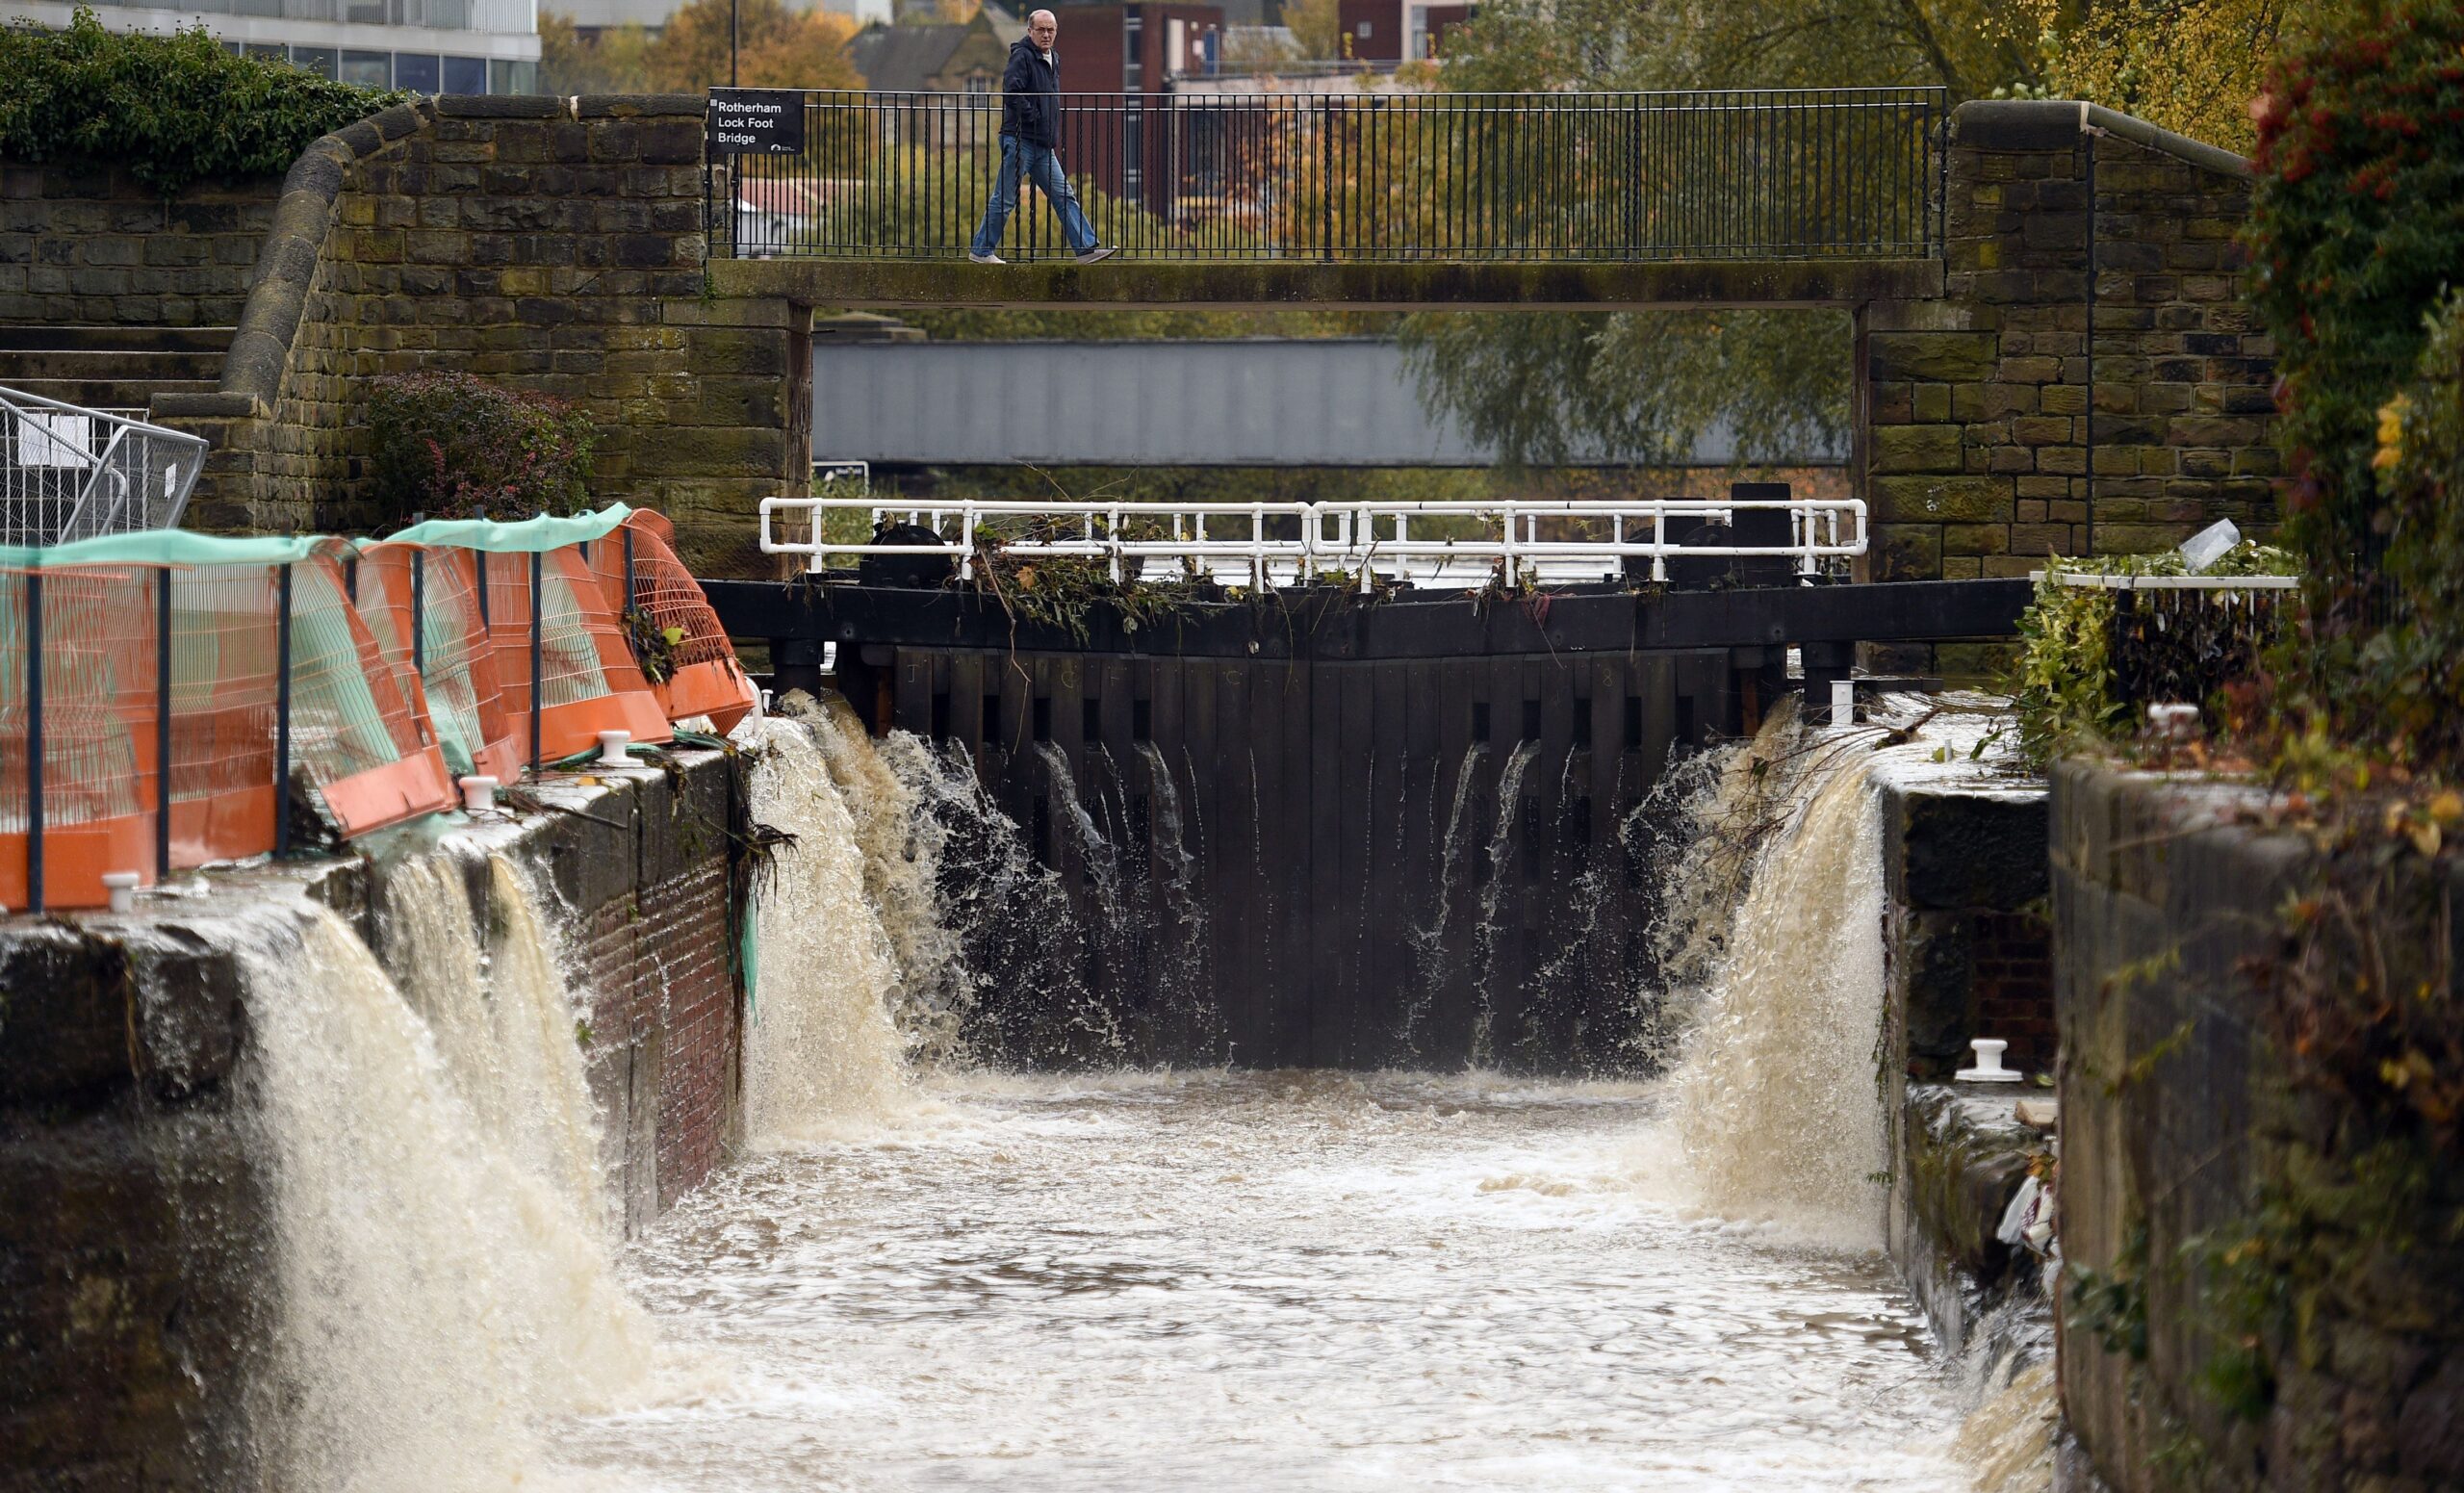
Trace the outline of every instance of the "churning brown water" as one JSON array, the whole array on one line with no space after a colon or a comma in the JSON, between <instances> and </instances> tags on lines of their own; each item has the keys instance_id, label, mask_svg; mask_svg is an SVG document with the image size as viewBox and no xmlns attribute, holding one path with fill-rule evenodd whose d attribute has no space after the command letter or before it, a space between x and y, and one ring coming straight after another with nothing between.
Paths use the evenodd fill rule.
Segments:
<instances>
[{"instance_id":1,"label":"churning brown water","mask_svg":"<svg viewBox=\"0 0 2464 1493\"><path fill-rule=\"evenodd\" d=\"M1680 1076L1664 1084L1542 1083L1491 1076L1188 1073L1016 1077L945 1072L893 1088L858 1084L831 1116L806 1115L669 1217L621 1266L663 1333L660 1388L631 1409L564 1420L552 1434L560 1471L603 1486L673 1489L1961 1489L1955 1384L1872 1245L1880 1213L1869 1047L1880 996L1870 789L1853 767L1804 786L1805 811L1729 936L1735 987L1713 990ZM764 970L798 960L842 972L809 996L878 1012L891 992L822 932L764 915ZM772 732L774 790L821 791L800 734ZM877 1039L895 1062L885 1023L798 1017L772 1001L761 1020ZM830 816L781 800L761 816L815 832Z\"/></svg>"},{"instance_id":2,"label":"churning brown water","mask_svg":"<svg viewBox=\"0 0 2464 1493\"><path fill-rule=\"evenodd\" d=\"M636 1411L569 1422L557 1438L562 1458L621 1487L693 1489L1000 1487L1006 1489L1955 1489L1968 1485L1951 1456L1955 1398L1913 1312L1876 1254L1807 1248L1693 1208L1652 1088L1454 1077L1214 1073L950 1081L873 1137L778 1150L753 1160L682 1206L625 1264L667 1342L669 1392Z\"/></svg>"},{"instance_id":3,"label":"churning brown water","mask_svg":"<svg viewBox=\"0 0 2464 1493\"><path fill-rule=\"evenodd\" d=\"M926 789L821 722L754 724L756 814L798 835L762 901L747 1081L756 1147L631 1247L609 1252L576 1059L552 1042L574 1014L538 900L505 864L490 868L496 929L485 943L461 876L442 861L402 884L399 989L338 919L317 913L270 940L254 994L276 1053L257 1084L285 1221L275 1465L301 1486L364 1489L1965 1489L1958 1385L1877 1251L1870 1038L1878 1008L1869 783L1854 765L1792 788L1797 812L1726 921L1674 1075L1656 1083L1537 1082L1483 1074L982 1074L943 1056L958 1004L999 990L1003 968L950 969L928 887L934 842L899 806Z\"/></svg>"}]
</instances>

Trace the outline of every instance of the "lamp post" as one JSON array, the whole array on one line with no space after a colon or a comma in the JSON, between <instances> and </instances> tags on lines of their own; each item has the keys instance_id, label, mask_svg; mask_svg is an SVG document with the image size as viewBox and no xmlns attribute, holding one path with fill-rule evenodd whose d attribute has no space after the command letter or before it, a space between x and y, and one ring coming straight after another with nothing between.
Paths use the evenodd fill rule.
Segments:
<instances>
[{"instance_id":1,"label":"lamp post","mask_svg":"<svg viewBox=\"0 0 2464 1493\"><path fill-rule=\"evenodd\" d=\"M730 85L731 89L738 88L738 63L740 0L731 0L731 63Z\"/></svg>"}]
</instances>

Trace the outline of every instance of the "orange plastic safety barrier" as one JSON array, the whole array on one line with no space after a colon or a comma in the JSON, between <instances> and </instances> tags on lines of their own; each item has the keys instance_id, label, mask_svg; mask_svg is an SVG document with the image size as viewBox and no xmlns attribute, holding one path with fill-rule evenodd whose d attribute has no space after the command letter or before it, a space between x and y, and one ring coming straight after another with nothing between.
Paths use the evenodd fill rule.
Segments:
<instances>
[{"instance_id":1,"label":"orange plastic safety barrier","mask_svg":"<svg viewBox=\"0 0 2464 1493\"><path fill-rule=\"evenodd\" d=\"M536 553L486 553L478 555L486 580L487 611L500 690L513 736L523 759L549 762L595 748L600 731L624 729L634 742L663 742L672 738L667 718L643 677L602 582L575 546ZM533 646L531 601L534 557L541 603L537 648L538 743L531 745Z\"/></svg>"},{"instance_id":2,"label":"orange plastic safety barrier","mask_svg":"<svg viewBox=\"0 0 2464 1493\"><path fill-rule=\"evenodd\" d=\"M594 547L593 561L606 586L611 602L631 626L658 640L662 666L648 683L669 721L707 716L718 734L725 734L757 706L757 692L701 587L674 552L674 526L660 513L637 509L628 516L620 531Z\"/></svg>"}]
</instances>

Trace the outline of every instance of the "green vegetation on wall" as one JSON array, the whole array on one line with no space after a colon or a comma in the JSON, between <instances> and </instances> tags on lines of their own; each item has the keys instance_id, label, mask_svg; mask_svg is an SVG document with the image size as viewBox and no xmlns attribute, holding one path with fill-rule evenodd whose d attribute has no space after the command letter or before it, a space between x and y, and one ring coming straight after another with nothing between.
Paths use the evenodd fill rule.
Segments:
<instances>
[{"instance_id":1,"label":"green vegetation on wall","mask_svg":"<svg viewBox=\"0 0 2464 1493\"><path fill-rule=\"evenodd\" d=\"M505 521L574 512L590 505L589 481L597 434L589 418L566 402L549 396L502 389L467 373L425 372L376 378L369 399L372 465L382 528L407 524L418 514L430 518L486 517Z\"/></svg>"},{"instance_id":2,"label":"green vegetation on wall","mask_svg":"<svg viewBox=\"0 0 2464 1493\"><path fill-rule=\"evenodd\" d=\"M2455 517L2458 363L2464 341L2450 290L2464 261L2464 11L2444 0L2392 0L2344 13L2339 24L2287 55L2253 106L2260 135L2253 225L2254 299L2277 344L2290 471L2283 539L2304 558L2311 627L2279 661L2285 695L2277 704L2299 775L2314 778L2330 758L2354 754L2402 771L2451 775L2464 764L2464 677L2453 661L2464 635L2464 535Z\"/></svg>"},{"instance_id":3,"label":"green vegetation on wall","mask_svg":"<svg viewBox=\"0 0 2464 1493\"><path fill-rule=\"evenodd\" d=\"M2229 605L2194 593L2146 593L2126 610L2116 590L2062 583L2057 575L2181 576L2188 570L2179 551L2154 554L2051 560L2020 623L2020 646L2013 679L2007 680L2019 717L2021 749L2039 766L2067 748L2113 740L2133 731L2138 708L2164 699L2204 705L2220 686L2255 668L2257 653L2272 640L2277 608L2239 598ZM2280 550L2246 542L2217 560L2205 573L2214 576L2283 576L2297 573L2297 558Z\"/></svg>"},{"instance_id":4,"label":"green vegetation on wall","mask_svg":"<svg viewBox=\"0 0 2464 1493\"><path fill-rule=\"evenodd\" d=\"M165 36L108 32L90 10L80 6L69 27L55 32L21 23L0 28L0 159L32 164L60 163L124 167L136 181L168 194L194 181L278 177L319 138L410 95L323 79L284 63L234 55L199 27Z\"/></svg>"}]
</instances>

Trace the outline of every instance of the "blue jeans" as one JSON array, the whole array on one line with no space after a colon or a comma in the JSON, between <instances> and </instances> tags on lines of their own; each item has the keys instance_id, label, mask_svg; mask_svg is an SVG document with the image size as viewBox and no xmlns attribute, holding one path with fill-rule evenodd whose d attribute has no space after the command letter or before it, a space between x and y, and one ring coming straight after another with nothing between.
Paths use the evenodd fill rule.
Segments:
<instances>
[{"instance_id":1,"label":"blue jeans","mask_svg":"<svg viewBox=\"0 0 2464 1493\"><path fill-rule=\"evenodd\" d=\"M1054 148L1019 141L1014 135L1001 136L1002 159L991 197L969 249L978 256L994 253L1011 214L1017 205L1022 168L1056 210L1064 235L1073 252L1083 253L1095 246L1098 241L1059 164Z\"/></svg>"}]
</instances>

